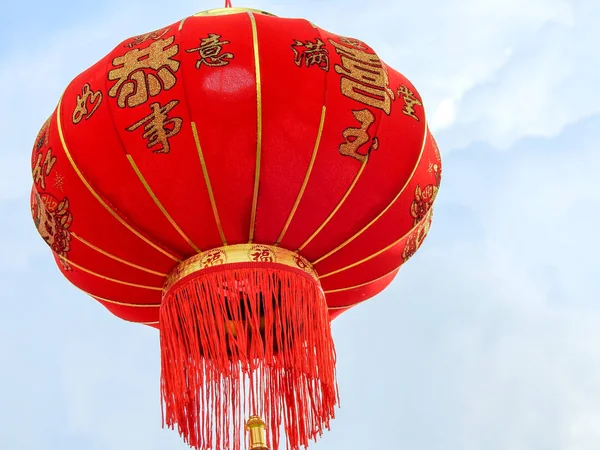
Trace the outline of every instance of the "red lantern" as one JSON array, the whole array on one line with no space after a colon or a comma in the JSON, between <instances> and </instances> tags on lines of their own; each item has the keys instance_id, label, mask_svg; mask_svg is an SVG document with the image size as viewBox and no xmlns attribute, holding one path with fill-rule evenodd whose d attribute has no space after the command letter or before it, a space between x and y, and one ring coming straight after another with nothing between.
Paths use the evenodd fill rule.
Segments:
<instances>
[{"instance_id":1,"label":"red lantern","mask_svg":"<svg viewBox=\"0 0 600 450\"><path fill-rule=\"evenodd\" d=\"M284 19L254 10L234 8L201 13L156 31L124 41L106 57L74 79L39 134L33 150L32 212L38 231L51 248L61 271L69 280L120 318L160 328L162 365L162 398L167 426L176 427L193 448L238 448L243 418L256 414L264 417L271 431L271 444L277 449L279 428L283 423L289 447L295 449L318 436L330 423L337 400L334 351L329 321L345 310L377 294L390 283L403 263L417 251L428 231L441 173L440 154L428 129L420 96L407 79L384 64L368 45L358 40L331 34L302 19Z\"/></svg>"}]
</instances>

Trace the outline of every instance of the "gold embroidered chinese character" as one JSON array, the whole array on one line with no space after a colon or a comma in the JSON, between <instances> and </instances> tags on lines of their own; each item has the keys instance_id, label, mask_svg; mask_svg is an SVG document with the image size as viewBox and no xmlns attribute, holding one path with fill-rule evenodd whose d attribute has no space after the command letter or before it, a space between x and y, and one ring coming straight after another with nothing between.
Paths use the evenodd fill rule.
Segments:
<instances>
[{"instance_id":1,"label":"gold embroidered chinese character","mask_svg":"<svg viewBox=\"0 0 600 450\"><path fill-rule=\"evenodd\" d=\"M347 97L364 104L381 109L387 114L390 115L392 101L395 98L394 93L389 87L389 83L387 71L380 60L375 54L371 54L357 48L353 48L342 45L330 39L329 42L336 48L336 52L340 55L341 65L335 64L335 71L342 75L341 80L341 91Z\"/></svg>"},{"instance_id":2,"label":"gold embroidered chinese character","mask_svg":"<svg viewBox=\"0 0 600 450\"><path fill-rule=\"evenodd\" d=\"M185 51L189 53L198 52L199 54L199 58L196 63L196 68L199 69L203 63L204 64L209 67L217 67L224 66L229 64L229 59L233 59L234 55L231 53L221 53L223 49L223 46L230 43L230 41L221 41L222 36L217 34L211 33L205 38L201 38L199 47Z\"/></svg>"},{"instance_id":3,"label":"gold embroidered chinese character","mask_svg":"<svg viewBox=\"0 0 600 450\"><path fill-rule=\"evenodd\" d=\"M226 253L222 250L216 250L205 253L201 259L201 264L203 268L206 268L224 264L226 259Z\"/></svg>"},{"instance_id":4,"label":"gold embroidered chinese character","mask_svg":"<svg viewBox=\"0 0 600 450\"><path fill-rule=\"evenodd\" d=\"M430 229L431 222L432 216L432 209L430 209L428 213L423 218L421 223L414 228L412 232L409 236L407 240L404 248L402 254L403 261L405 262L412 257L421 246L425 239Z\"/></svg>"},{"instance_id":5,"label":"gold embroidered chinese character","mask_svg":"<svg viewBox=\"0 0 600 450\"><path fill-rule=\"evenodd\" d=\"M74 218L69 210L69 201L66 197L61 201L47 193L41 193L35 192L32 198L31 209L32 216L36 227L40 235L59 257L64 270L73 270L65 259L70 251L71 234L69 229Z\"/></svg>"},{"instance_id":6,"label":"gold embroidered chinese character","mask_svg":"<svg viewBox=\"0 0 600 450\"><path fill-rule=\"evenodd\" d=\"M177 54L179 49L177 44L170 46L174 41L174 36L165 39L158 39L146 48L129 50L125 55L117 57L112 61L115 68L108 72L108 79L112 81L117 80L109 91L109 96L114 98L118 96L118 104L120 108L137 106L146 102L150 96L156 96L163 90L169 90L176 84L175 74L181 64L172 58ZM150 69L154 73L147 73L143 69Z\"/></svg>"},{"instance_id":7,"label":"gold embroidered chinese character","mask_svg":"<svg viewBox=\"0 0 600 450\"><path fill-rule=\"evenodd\" d=\"M76 100L76 105L72 117L73 124L78 124L83 119L89 119L99 107L102 101L102 91L92 91L90 85L87 83L83 85L81 95L77 95ZM89 107L92 107L91 111L87 112Z\"/></svg>"},{"instance_id":8,"label":"gold embroidered chinese character","mask_svg":"<svg viewBox=\"0 0 600 450\"><path fill-rule=\"evenodd\" d=\"M255 245L257 246L253 246L249 252L249 255L252 261L259 262L275 262L275 255L273 251L268 247L260 245Z\"/></svg>"},{"instance_id":9,"label":"gold embroidered chinese character","mask_svg":"<svg viewBox=\"0 0 600 450\"><path fill-rule=\"evenodd\" d=\"M46 188L45 177L50 175L52 169L56 162L56 157L52 155L52 150L48 149L46 153L45 158L43 152L40 152L37 156L32 172L34 183L40 186L44 191Z\"/></svg>"},{"instance_id":10,"label":"gold embroidered chinese character","mask_svg":"<svg viewBox=\"0 0 600 450\"><path fill-rule=\"evenodd\" d=\"M359 128L348 127L341 133L345 141L339 147L339 152L343 155L352 157L362 162L366 161L371 151L378 149L378 142L377 138L371 139L368 133L368 129L375 122L375 117L372 112L367 109L357 111L353 111L353 115L359 122L361 124ZM371 143L366 152L360 154L359 150L363 145L371 141Z\"/></svg>"},{"instance_id":11,"label":"gold embroidered chinese character","mask_svg":"<svg viewBox=\"0 0 600 450\"><path fill-rule=\"evenodd\" d=\"M346 45L360 49L366 49L366 48L365 44L358 40L353 38L343 37L339 37L340 41Z\"/></svg>"},{"instance_id":12,"label":"gold embroidered chinese character","mask_svg":"<svg viewBox=\"0 0 600 450\"><path fill-rule=\"evenodd\" d=\"M314 43L308 40L304 42L297 40L295 42L291 47L295 55L294 63L300 68L303 60L307 68L314 65L325 71L329 71L329 53L323 41L317 38Z\"/></svg>"},{"instance_id":13,"label":"gold embroidered chinese character","mask_svg":"<svg viewBox=\"0 0 600 450\"><path fill-rule=\"evenodd\" d=\"M151 148L160 144L160 148L152 151L155 153L170 153L169 139L180 131L182 123L182 119L178 117L169 118L168 113L180 102L177 100L173 100L162 107L159 103L154 103L150 104L151 114L150 114L128 128L127 131L133 131L144 124L144 129L143 138L148 140L147 148Z\"/></svg>"},{"instance_id":14,"label":"gold embroidered chinese character","mask_svg":"<svg viewBox=\"0 0 600 450\"><path fill-rule=\"evenodd\" d=\"M35 151L40 151L43 147L48 145L49 141L49 127L52 116L51 115L44 123L37 135L34 147Z\"/></svg>"},{"instance_id":15,"label":"gold embroidered chinese character","mask_svg":"<svg viewBox=\"0 0 600 450\"><path fill-rule=\"evenodd\" d=\"M170 27L164 29L151 32L131 38L134 39L129 43L124 45L126 47L133 48L133 47L141 44L151 39L156 41L164 36L170 29Z\"/></svg>"},{"instance_id":16,"label":"gold embroidered chinese character","mask_svg":"<svg viewBox=\"0 0 600 450\"><path fill-rule=\"evenodd\" d=\"M439 184L441 180L441 168L439 164L437 163L432 163L430 160L428 167L428 172L433 174L437 182L439 186Z\"/></svg>"},{"instance_id":17,"label":"gold embroidered chinese character","mask_svg":"<svg viewBox=\"0 0 600 450\"><path fill-rule=\"evenodd\" d=\"M415 114L415 106L422 106L421 102L409 88L403 85L398 88L398 96L403 98L404 102L404 107L402 112L418 121L421 119Z\"/></svg>"}]
</instances>

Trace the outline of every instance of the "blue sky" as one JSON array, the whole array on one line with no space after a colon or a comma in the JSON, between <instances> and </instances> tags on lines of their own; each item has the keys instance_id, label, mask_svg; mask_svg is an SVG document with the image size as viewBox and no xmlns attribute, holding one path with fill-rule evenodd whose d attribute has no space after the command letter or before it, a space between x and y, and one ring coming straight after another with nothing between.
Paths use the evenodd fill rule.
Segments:
<instances>
[{"instance_id":1,"label":"blue sky","mask_svg":"<svg viewBox=\"0 0 600 450\"><path fill-rule=\"evenodd\" d=\"M597 259L600 249L600 132L600 59L598 55L600 3L595 0L422 0L418 2L297 1L251 0L244 4L289 17L302 16L331 31L360 38L374 47L386 62L409 77L420 91L444 159L444 175L430 237L385 293L343 315L334 323L342 406L331 430L312 449L540 450L597 450L600 446L600 282ZM0 434L4 448L12 450L172 450L185 449L176 432L160 429L158 332L120 321L64 281L30 220L28 196L31 183L29 160L33 139L69 81L123 39L174 22L194 12L222 6L221 1L129 2L106 1L96 5L64 1L19 1L4 5L0 23L0 130L3 140L0 149L0 303Z\"/></svg>"}]
</instances>

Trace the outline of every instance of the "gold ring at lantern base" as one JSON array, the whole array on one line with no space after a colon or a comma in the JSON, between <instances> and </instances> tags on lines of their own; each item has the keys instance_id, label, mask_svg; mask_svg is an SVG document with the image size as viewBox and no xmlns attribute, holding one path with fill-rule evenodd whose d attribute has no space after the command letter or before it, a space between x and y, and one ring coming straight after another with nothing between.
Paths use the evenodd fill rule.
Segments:
<instances>
[{"instance_id":1,"label":"gold ring at lantern base","mask_svg":"<svg viewBox=\"0 0 600 450\"><path fill-rule=\"evenodd\" d=\"M250 12L274 17L278 17L273 14L263 11L250 8L234 7L229 8L221 8L213 9L196 13L194 16L212 16L229 15Z\"/></svg>"},{"instance_id":2,"label":"gold ring at lantern base","mask_svg":"<svg viewBox=\"0 0 600 450\"><path fill-rule=\"evenodd\" d=\"M283 248L261 244L241 244L237 245L224 246L202 252L180 263L169 275L163 289L164 294L179 281L196 272L217 268L225 269L227 265L236 264L248 264L258 267L262 265L282 265L303 272L308 275L320 286L319 277L310 262L297 253Z\"/></svg>"}]
</instances>

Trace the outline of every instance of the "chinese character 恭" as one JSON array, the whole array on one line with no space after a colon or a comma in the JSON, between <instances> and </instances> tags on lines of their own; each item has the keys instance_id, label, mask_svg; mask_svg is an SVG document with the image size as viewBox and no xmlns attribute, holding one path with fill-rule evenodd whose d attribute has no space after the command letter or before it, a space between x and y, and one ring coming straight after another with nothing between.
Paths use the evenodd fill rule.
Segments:
<instances>
[{"instance_id":1,"label":"chinese character \u606d","mask_svg":"<svg viewBox=\"0 0 600 450\"><path fill-rule=\"evenodd\" d=\"M375 120L375 117L372 112L367 109L353 112L354 117L360 122L361 126L357 128L350 127L345 129L342 133L345 142L339 146L339 152L343 155L352 157L362 162L366 161L370 152L378 148L378 142L377 138L372 138L372 143L367 150L366 153L359 153L359 148L371 140L368 130Z\"/></svg>"},{"instance_id":2,"label":"chinese character \u606d","mask_svg":"<svg viewBox=\"0 0 600 450\"><path fill-rule=\"evenodd\" d=\"M342 45L330 39L329 42L336 48L336 52L340 55L341 65L335 65L335 71L342 75L341 80L341 91L346 96L361 103L378 108L382 110L389 115L391 111L392 100L395 98L394 93L389 87L389 82L387 72L377 55L368 53L357 48L353 48Z\"/></svg>"},{"instance_id":3,"label":"chinese character \u606d","mask_svg":"<svg viewBox=\"0 0 600 450\"><path fill-rule=\"evenodd\" d=\"M422 106L421 102L409 88L403 85L398 88L398 96L403 98L404 102L404 107L402 112L418 121L419 121L419 117L415 113L414 106Z\"/></svg>"},{"instance_id":4,"label":"chinese character \u606d","mask_svg":"<svg viewBox=\"0 0 600 450\"><path fill-rule=\"evenodd\" d=\"M229 59L233 59L234 55L231 53L221 53L223 49L223 46L230 43L230 41L221 41L222 35L211 33L205 38L201 38L199 47L192 49L186 50L187 53L198 52L199 54L199 58L196 63L196 68L199 69L203 63L204 64L209 67L219 67L229 64Z\"/></svg>"},{"instance_id":5,"label":"chinese character \u606d","mask_svg":"<svg viewBox=\"0 0 600 450\"><path fill-rule=\"evenodd\" d=\"M133 47L141 44L151 39L156 41L164 36L170 29L170 27L166 27L168 28L151 32L131 38L134 39L129 43L124 45L126 47L133 48Z\"/></svg>"},{"instance_id":6,"label":"chinese character \u606d","mask_svg":"<svg viewBox=\"0 0 600 450\"><path fill-rule=\"evenodd\" d=\"M33 179L35 184L38 184L44 191L46 188L45 177L50 175L52 169L56 162L56 157L52 155L52 150L49 148L44 159L43 153L39 153L33 168L32 173Z\"/></svg>"},{"instance_id":7,"label":"chinese character \u606d","mask_svg":"<svg viewBox=\"0 0 600 450\"><path fill-rule=\"evenodd\" d=\"M148 140L147 148L151 148L157 145L161 147L152 151L155 153L170 153L169 138L175 135L180 131L182 123L182 119L178 117L169 118L168 113L180 102L177 100L173 100L162 107L159 103L154 103L150 104L151 113L139 121L128 128L127 131L133 131L144 124L144 129L143 138Z\"/></svg>"},{"instance_id":8,"label":"chinese character \u606d","mask_svg":"<svg viewBox=\"0 0 600 450\"><path fill-rule=\"evenodd\" d=\"M102 91L92 91L90 85L87 83L83 85L81 95L77 95L76 100L76 105L72 117L73 124L78 124L84 117L86 120L90 118L100 105L102 101ZM88 101L90 106L93 107L88 113Z\"/></svg>"},{"instance_id":9,"label":"chinese character \u606d","mask_svg":"<svg viewBox=\"0 0 600 450\"><path fill-rule=\"evenodd\" d=\"M324 44L318 37L314 42L308 41L304 42L296 40L294 44L291 47L295 55L294 63L301 68L303 58L307 68L308 67L315 65L325 71L329 71L329 53Z\"/></svg>"},{"instance_id":10,"label":"chinese character \u606d","mask_svg":"<svg viewBox=\"0 0 600 450\"><path fill-rule=\"evenodd\" d=\"M109 96L114 98L118 96L118 105L122 108L127 106L132 107L142 104L148 100L149 96L156 96L163 90L169 90L175 85L176 81L174 73L179 69L180 63L172 58L177 54L179 49L177 44L170 46L174 41L174 37L172 36L167 39L158 39L146 48L129 50L125 55L117 57L112 61L115 68L108 72L108 79L112 81L117 80L109 91ZM146 73L143 69L151 69L155 73Z\"/></svg>"}]
</instances>

